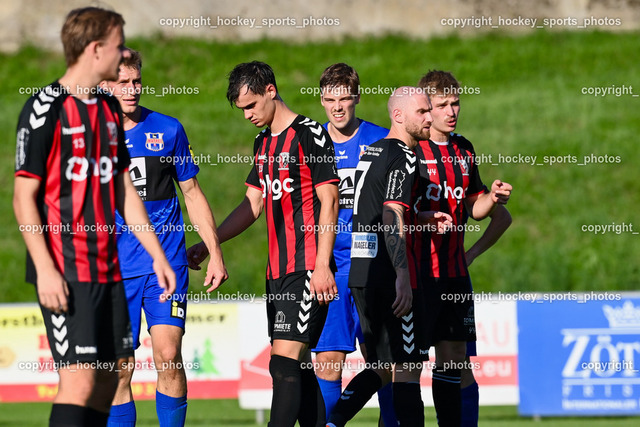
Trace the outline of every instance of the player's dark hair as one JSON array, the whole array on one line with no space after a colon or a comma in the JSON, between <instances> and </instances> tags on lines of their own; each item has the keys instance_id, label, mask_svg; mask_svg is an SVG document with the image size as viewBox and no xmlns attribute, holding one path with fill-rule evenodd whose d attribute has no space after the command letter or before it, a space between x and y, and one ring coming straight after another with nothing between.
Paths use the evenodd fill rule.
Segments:
<instances>
[{"instance_id":1,"label":"player's dark hair","mask_svg":"<svg viewBox=\"0 0 640 427\"><path fill-rule=\"evenodd\" d=\"M233 107L240 94L240 89L246 85L250 91L258 95L264 95L269 84L274 85L277 93L277 87L274 73L271 67L265 63L257 61L253 61L248 63L242 63L236 66L228 75L229 83L226 97Z\"/></svg>"},{"instance_id":2,"label":"player's dark hair","mask_svg":"<svg viewBox=\"0 0 640 427\"><path fill-rule=\"evenodd\" d=\"M355 69L347 64L343 63L336 63L326 68L322 74L319 83L323 95L325 90L329 90L343 86L347 87L350 95L358 95L359 93L360 83L359 76Z\"/></svg>"},{"instance_id":3,"label":"player's dark hair","mask_svg":"<svg viewBox=\"0 0 640 427\"><path fill-rule=\"evenodd\" d=\"M128 58L123 56L121 66L132 68L134 68L140 71L142 67L142 60L141 55L138 51L131 49L127 49L130 55Z\"/></svg>"},{"instance_id":4,"label":"player's dark hair","mask_svg":"<svg viewBox=\"0 0 640 427\"><path fill-rule=\"evenodd\" d=\"M422 77L418 83L418 87L425 89L429 95L438 94L459 94L460 84L451 72L439 70L429 70L427 74Z\"/></svg>"},{"instance_id":5,"label":"player's dark hair","mask_svg":"<svg viewBox=\"0 0 640 427\"><path fill-rule=\"evenodd\" d=\"M104 40L108 35L112 28L117 27L123 27L125 22L122 16L114 11L107 10L95 7L86 7L72 10L67 16L61 31L61 37L67 66L74 65L88 44L94 41Z\"/></svg>"}]
</instances>

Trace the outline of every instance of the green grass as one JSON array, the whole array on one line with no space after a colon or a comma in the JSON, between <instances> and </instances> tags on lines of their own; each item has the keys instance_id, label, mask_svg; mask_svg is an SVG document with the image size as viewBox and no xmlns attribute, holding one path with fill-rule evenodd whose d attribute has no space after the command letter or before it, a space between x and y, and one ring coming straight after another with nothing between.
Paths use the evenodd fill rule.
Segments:
<instances>
[{"instance_id":1,"label":"green grass","mask_svg":"<svg viewBox=\"0 0 640 427\"><path fill-rule=\"evenodd\" d=\"M523 418L518 416L516 407L510 406L500 407L481 407L479 427L536 426L541 424L547 427L581 427L587 423L591 427L605 427L614 426L619 427L636 426L639 418L629 417L605 417L595 418L563 417L543 418L542 422L529 418ZM256 424L255 412L240 409L237 400L190 400L187 414L186 425L191 426L208 426L213 425L221 427L254 426L267 424ZM22 427L41 426L48 417L50 409L50 403L2 403L0 407L0 426L14 426L18 425ZM138 418L137 427L158 426L155 410L155 402L151 401L136 402ZM377 425L378 409L364 409L349 423L349 427L369 427ZM426 408L425 413L426 425L436 425L434 408ZM268 420L268 410L264 415Z\"/></svg>"},{"instance_id":2,"label":"green grass","mask_svg":"<svg viewBox=\"0 0 640 427\"><path fill-rule=\"evenodd\" d=\"M415 83L429 68L452 70L464 86L479 89L480 93L463 96L461 121L458 130L474 143L477 152L498 159L498 155L575 156L580 160L589 154L620 156L620 164L580 166L572 164L534 166L519 164L482 165L480 171L486 185L499 177L515 186L509 206L514 223L497 246L474 262L471 270L475 288L486 291L536 291L631 290L640 288L640 247L637 234L607 234L598 236L580 231L583 224L633 223L640 203L640 171L637 167L637 137L640 127L637 115L640 98L582 95L582 87L632 86L640 94L636 62L638 33L540 32L524 36L510 36L494 33L473 38L446 37L422 41L394 37L326 43L290 44L274 41L228 44L192 40L128 39L128 44L144 53L143 81L159 94L164 86L198 88L198 95L143 96L142 105L179 118L184 125L196 154L222 155L249 154L257 130L226 102L226 76L236 63L259 59L273 65L283 99L295 111L324 122L325 117L318 98L301 93L301 87L316 87L322 69L335 62L344 61L358 69L363 87L394 87ZM27 47L15 55L0 55L0 136L5 142L0 148L0 223L0 302L35 300L32 287L24 285L24 248L10 207L16 119L27 96L19 94L18 88L46 85L64 72L63 57ZM248 231L223 247L231 278L223 291L263 293L267 237L262 219ZM223 219L243 197L248 165L223 164L216 166L202 165L199 177L219 222ZM387 126L386 95L371 95L363 97L358 109L359 117ZM192 290L199 290L202 273L192 274ZM198 240L195 233L187 236L189 244ZM480 233L468 233L469 245Z\"/></svg>"}]
</instances>

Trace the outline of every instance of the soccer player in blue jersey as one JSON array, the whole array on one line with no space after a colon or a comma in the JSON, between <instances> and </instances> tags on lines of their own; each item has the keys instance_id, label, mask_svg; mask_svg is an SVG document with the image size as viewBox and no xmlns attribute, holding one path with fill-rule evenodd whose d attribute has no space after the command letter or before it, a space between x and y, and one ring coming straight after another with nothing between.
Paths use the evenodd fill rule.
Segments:
<instances>
[{"instance_id":1,"label":"soccer player in blue jersey","mask_svg":"<svg viewBox=\"0 0 640 427\"><path fill-rule=\"evenodd\" d=\"M211 255L204 284L210 293L228 278L219 244L214 216L196 178L199 168L194 162L185 131L177 119L149 110L139 105L141 89L141 60L139 52L131 51L129 58L122 63L117 82L102 82L103 89L110 92L118 99L124 114L125 141L131 158L130 174L137 191L144 203L155 231L177 276L177 289L170 301L162 302L152 272L152 261L119 215L116 219L119 228L118 245L130 315L135 348L139 347L141 310L144 309L153 349L154 362L158 375L156 395L156 409L161 426L183 426L185 422L187 385L181 354L182 337L184 333L188 284L188 274L183 217L173 181L177 182L185 198L185 204L191 220ZM119 383L111 411L109 426L135 426L136 414L130 385L135 363L133 358L120 360Z\"/></svg>"},{"instance_id":2,"label":"soccer player in blue jersey","mask_svg":"<svg viewBox=\"0 0 640 427\"><path fill-rule=\"evenodd\" d=\"M356 106L360 100L359 92L360 86L359 76L354 68L344 63L336 63L326 68L320 78L321 102L329 121L323 125L328 131L334 144L338 173L340 177L338 228L333 252L337 267L335 278L339 296L329 307L326 322L318 343L313 350L316 354L316 374L322 391L328 418L342 392L342 372L347 353L355 351L355 340L357 335L362 352L366 353L357 311L348 284L349 271L351 263L351 248L355 174L358 161L368 145L386 137L389 130L356 117ZM382 420L386 426L398 425L392 405L391 382L378 392Z\"/></svg>"}]
</instances>

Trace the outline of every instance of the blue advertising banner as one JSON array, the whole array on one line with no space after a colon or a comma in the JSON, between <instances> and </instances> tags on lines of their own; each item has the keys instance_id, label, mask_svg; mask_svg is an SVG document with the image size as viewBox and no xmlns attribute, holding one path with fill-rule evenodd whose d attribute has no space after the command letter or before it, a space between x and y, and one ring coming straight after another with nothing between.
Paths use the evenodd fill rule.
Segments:
<instances>
[{"instance_id":1,"label":"blue advertising banner","mask_svg":"<svg viewBox=\"0 0 640 427\"><path fill-rule=\"evenodd\" d=\"M519 414L528 416L585 415L640 415L640 317L640 293L593 293L536 294L535 300L520 300L517 305L520 403Z\"/></svg>"}]
</instances>

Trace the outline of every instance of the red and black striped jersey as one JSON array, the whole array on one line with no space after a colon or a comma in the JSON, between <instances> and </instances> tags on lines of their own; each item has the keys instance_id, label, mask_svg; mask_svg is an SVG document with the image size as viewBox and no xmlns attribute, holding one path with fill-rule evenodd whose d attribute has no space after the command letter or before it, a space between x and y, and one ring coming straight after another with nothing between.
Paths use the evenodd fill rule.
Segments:
<instances>
[{"instance_id":1,"label":"red and black striped jersey","mask_svg":"<svg viewBox=\"0 0 640 427\"><path fill-rule=\"evenodd\" d=\"M24 106L18 121L15 177L37 178L41 182L37 200L42 226L38 231L45 235L48 247L56 266L67 281L107 283L121 280L116 247L115 222L115 175L126 170L129 164L129 156L123 139L122 114L117 99L100 93L87 103L70 95L58 82L54 82L31 97ZM36 283L37 279L32 260L27 253L27 281Z\"/></svg>"},{"instance_id":2,"label":"red and black striped jersey","mask_svg":"<svg viewBox=\"0 0 640 427\"><path fill-rule=\"evenodd\" d=\"M438 211L450 214L453 219L453 229L443 234L426 231L414 233L410 236L410 244L422 277L459 277L468 275L464 246L464 227L466 223L465 198L483 193L486 189L481 180L475 160L475 154L472 144L459 134L451 134L448 142L421 141L416 149L419 173L419 196L413 210L414 214L420 211Z\"/></svg>"},{"instance_id":3,"label":"red and black striped jersey","mask_svg":"<svg viewBox=\"0 0 640 427\"><path fill-rule=\"evenodd\" d=\"M320 124L299 114L290 126L278 134L272 134L269 128L262 131L256 138L254 146L254 165L246 181L246 185L256 188L262 191L267 227L269 252L267 270L267 279L276 279L290 273L308 270L314 270L317 251L317 227L320 210L320 203L315 189L322 184L338 184L339 178L336 167L333 143L328 133Z\"/></svg>"}]
</instances>

